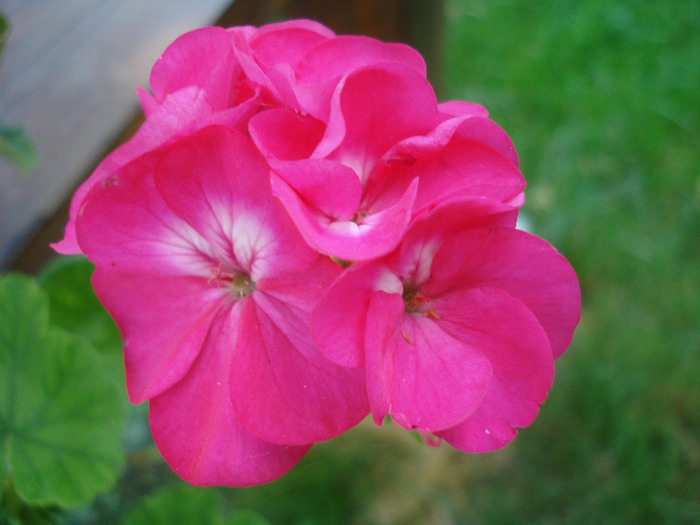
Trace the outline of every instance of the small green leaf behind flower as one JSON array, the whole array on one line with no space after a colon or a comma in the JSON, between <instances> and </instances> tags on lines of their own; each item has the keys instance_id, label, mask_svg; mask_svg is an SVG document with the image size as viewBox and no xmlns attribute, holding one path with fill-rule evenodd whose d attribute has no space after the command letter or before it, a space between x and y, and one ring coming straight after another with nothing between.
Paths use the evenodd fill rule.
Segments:
<instances>
[{"instance_id":1,"label":"small green leaf behind flower","mask_svg":"<svg viewBox=\"0 0 700 525\"><path fill-rule=\"evenodd\" d=\"M34 171L38 164L38 156L35 145L30 137L22 128L13 126L8 126L0 120L0 155L5 157L21 170L28 173ZM9 30L9 24L5 16L0 11L0 60L2 55Z\"/></svg>"},{"instance_id":2,"label":"small green leaf behind flower","mask_svg":"<svg viewBox=\"0 0 700 525\"><path fill-rule=\"evenodd\" d=\"M36 148L31 138L21 127L9 126L0 121L0 154L6 158L22 171L26 173L30 173L34 171L38 164L38 156Z\"/></svg>"},{"instance_id":3,"label":"small green leaf behind flower","mask_svg":"<svg viewBox=\"0 0 700 525\"><path fill-rule=\"evenodd\" d=\"M2 56L6 39L9 32L9 24L6 18L2 12L0 12L0 59Z\"/></svg>"},{"instance_id":4,"label":"small green leaf behind flower","mask_svg":"<svg viewBox=\"0 0 700 525\"><path fill-rule=\"evenodd\" d=\"M43 270L39 278L40 285L47 293L49 298L51 323L86 338L99 352L107 356L114 356L119 360L117 370L123 373L122 339L118 328L97 297L91 283L91 277L95 266L83 256L60 256Z\"/></svg>"},{"instance_id":5,"label":"small green leaf behind flower","mask_svg":"<svg viewBox=\"0 0 700 525\"><path fill-rule=\"evenodd\" d=\"M112 487L121 471L124 459L121 444L125 415L125 409L119 383L106 365L104 358L92 348L88 341L51 325L49 321L49 301L44 291L29 277L11 274L0 277L0 479L3 485L11 483L20 499L30 504L72 506L88 502L97 494Z\"/></svg>"}]
</instances>

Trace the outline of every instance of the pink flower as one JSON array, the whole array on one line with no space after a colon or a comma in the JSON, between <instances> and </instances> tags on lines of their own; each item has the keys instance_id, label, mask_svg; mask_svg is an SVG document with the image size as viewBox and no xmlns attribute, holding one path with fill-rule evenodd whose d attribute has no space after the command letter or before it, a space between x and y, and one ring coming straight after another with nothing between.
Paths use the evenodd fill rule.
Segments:
<instances>
[{"instance_id":1,"label":"pink flower","mask_svg":"<svg viewBox=\"0 0 700 525\"><path fill-rule=\"evenodd\" d=\"M272 480L289 470L314 443L339 435L371 412L378 424L389 414L402 427L434 435L463 450L481 452L502 446L533 420L551 385L554 359L568 346L581 309L578 285L570 265L546 242L514 228L525 185L511 140L480 105L457 101L439 103L426 77L425 62L413 48L357 36L339 36L314 21L298 20L259 27L203 28L183 35L170 46L151 69L150 92L138 91L146 120L133 138L106 157L74 195L64 239L54 246L60 253L84 253L96 266L92 284L123 333L128 396L135 404L149 399L152 436L167 461L185 480L197 484L248 485Z\"/></svg>"},{"instance_id":2,"label":"pink flower","mask_svg":"<svg viewBox=\"0 0 700 525\"><path fill-rule=\"evenodd\" d=\"M97 266L92 284L104 304L117 321L123 336L129 397L135 403L151 399L150 419L154 438L165 458L183 478L193 483L244 485L272 480L292 467L314 442L334 437L359 422L368 413L363 373L330 363L313 347L309 331L310 312L321 292L337 277L341 268L307 248L279 203L270 195L267 166L248 138L224 126L207 127L125 165L101 184L94 185L85 198L75 226L80 247Z\"/></svg>"},{"instance_id":3,"label":"pink flower","mask_svg":"<svg viewBox=\"0 0 700 525\"><path fill-rule=\"evenodd\" d=\"M577 278L566 260L542 240L514 228L515 213L511 207L482 199L460 198L445 202L414 220L397 250L382 258L352 265L336 281L314 309L311 328L318 346L330 359L343 366L365 370L371 410L376 423L380 425L387 413L403 428L434 434L460 449L470 452L482 452L503 446L515 438L516 428L530 425L551 386L554 360L567 348L580 314L580 299Z\"/></svg>"}]
</instances>

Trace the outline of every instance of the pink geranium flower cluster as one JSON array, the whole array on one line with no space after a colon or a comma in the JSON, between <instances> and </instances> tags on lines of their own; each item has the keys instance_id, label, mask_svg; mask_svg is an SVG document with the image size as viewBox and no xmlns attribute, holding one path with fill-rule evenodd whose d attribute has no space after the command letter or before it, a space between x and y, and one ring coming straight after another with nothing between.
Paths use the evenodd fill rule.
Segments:
<instances>
[{"instance_id":1,"label":"pink geranium flower cluster","mask_svg":"<svg viewBox=\"0 0 700 525\"><path fill-rule=\"evenodd\" d=\"M425 75L425 63L413 48L357 36L338 36L317 22L299 20L259 27L206 28L187 33L174 42L154 65L150 81L152 92L139 91L146 119L134 137L105 158L74 196L65 238L54 246L61 253L84 253L96 266L93 281L96 292L122 330L129 399L136 404L149 399L153 438L168 463L186 480L195 484L247 485L266 482L285 474L314 443L338 436L370 414L378 425L389 416L399 425L468 452L490 451L509 443L519 428L531 424L552 383L554 359L568 347L581 310L577 278L566 260L544 241L514 227L525 185L511 141L479 105L463 102L439 103Z\"/></svg>"}]
</instances>

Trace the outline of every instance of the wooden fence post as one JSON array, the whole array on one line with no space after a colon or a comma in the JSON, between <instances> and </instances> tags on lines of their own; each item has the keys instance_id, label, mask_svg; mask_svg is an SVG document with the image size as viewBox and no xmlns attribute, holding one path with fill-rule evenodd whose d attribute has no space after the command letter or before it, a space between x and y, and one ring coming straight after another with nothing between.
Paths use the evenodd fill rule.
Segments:
<instances>
[{"instance_id":1,"label":"wooden fence post","mask_svg":"<svg viewBox=\"0 0 700 525\"><path fill-rule=\"evenodd\" d=\"M358 34L375 37L381 40L403 42L415 47L425 58L428 65L428 75L439 94L441 83L440 73L441 65L442 32L444 12L444 0L236 0L232 6L220 21L220 25L228 26L244 24L259 25L273 21L295 18L310 18L325 24L339 34Z\"/></svg>"}]
</instances>

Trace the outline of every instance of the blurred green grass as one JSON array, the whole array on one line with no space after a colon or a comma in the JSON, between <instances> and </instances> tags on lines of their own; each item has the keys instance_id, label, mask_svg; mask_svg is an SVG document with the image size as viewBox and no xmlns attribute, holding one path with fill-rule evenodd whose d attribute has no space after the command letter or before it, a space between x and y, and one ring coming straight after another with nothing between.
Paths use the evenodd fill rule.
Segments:
<instances>
[{"instance_id":1,"label":"blurred green grass","mask_svg":"<svg viewBox=\"0 0 700 525\"><path fill-rule=\"evenodd\" d=\"M558 363L558 378L537 422L516 440L513 467L479 489L479 522L518 519L534 523L700 523L700 3L691 1L643 2L588 0L578 2L450 0L447 13L445 85L449 98L464 98L484 104L512 138L521 157L521 168L529 184L524 212L530 217L535 233L549 240L570 260L580 277L584 304L583 320L570 350Z\"/></svg>"},{"instance_id":2,"label":"blurred green grass","mask_svg":"<svg viewBox=\"0 0 700 525\"><path fill-rule=\"evenodd\" d=\"M528 184L524 209L538 235L550 241L571 261L581 280L584 314L571 348L557 363L557 379L537 421L504 450L481 456L463 455L444 446L438 450L418 446L390 429L373 429L367 424L331 442L317 445L293 472L267 487L232 491L232 501L259 508L275 523L568 523L700 524L700 1L672 0L666 2L478 0L447 0L443 97L481 102L514 140Z\"/></svg>"}]
</instances>

